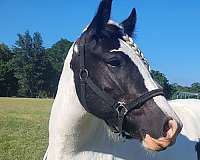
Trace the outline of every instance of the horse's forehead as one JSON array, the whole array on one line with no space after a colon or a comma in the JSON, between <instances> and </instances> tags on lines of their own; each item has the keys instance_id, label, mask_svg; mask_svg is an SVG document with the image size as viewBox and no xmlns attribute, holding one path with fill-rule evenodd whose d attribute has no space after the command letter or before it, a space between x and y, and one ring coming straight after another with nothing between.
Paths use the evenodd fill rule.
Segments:
<instances>
[{"instance_id":1,"label":"horse's forehead","mask_svg":"<svg viewBox=\"0 0 200 160\"><path fill-rule=\"evenodd\" d=\"M132 49L127 45L125 45L127 44L122 41L124 40L119 39L119 46L114 48L110 50L111 54L113 52L121 52L121 53L126 55L130 58L133 63L135 62L133 55L134 54L135 54L133 49Z\"/></svg>"},{"instance_id":2,"label":"horse's forehead","mask_svg":"<svg viewBox=\"0 0 200 160\"><path fill-rule=\"evenodd\" d=\"M114 49L118 49L120 48L119 43L119 39L123 37L125 35L124 31L123 26L122 26L118 23L110 19L105 27L102 31L100 36L98 35L92 37L102 37L97 41L101 42L96 44L98 44L97 46L103 49L103 51L108 51ZM79 38L81 39L87 39L84 37L87 37L90 32L88 32L88 26L83 30L82 34L83 33L82 37ZM91 39L89 40L93 42ZM85 42L83 41L82 41L83 43Z\"/></svg>"},{"instance_id":3,"label":"horse's forehead","mask_svg":"<svg viewBox=\"0 0 200 160\"><path fill-rule=\"evenodd\" d=\"M93 52L96 53L102 54L110 52L112 50L116 50L120 49L120 41L116 38L104 37L106 38L102 38L101 40L96 41L96 45L94 42L95 45L89 45L88 49Z\"/></svg>"}]
</instances>

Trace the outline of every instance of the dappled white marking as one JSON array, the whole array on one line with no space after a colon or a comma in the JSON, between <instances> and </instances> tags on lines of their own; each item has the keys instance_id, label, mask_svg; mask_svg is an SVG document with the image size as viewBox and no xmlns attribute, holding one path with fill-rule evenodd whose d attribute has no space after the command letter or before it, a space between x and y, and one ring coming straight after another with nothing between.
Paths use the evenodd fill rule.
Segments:
<instances>
[{"instance_id":1,"label":"dappled white marking","mask_svg":"<svg viewBox=\"0 0 200 160\"><path fill-rule=\"evenodd\" d=\"M111 24L120 28L123 29L123 26L122 26L118 23L112 20L110 20L109 19L108 24ZM83 30L82 33L86 31L87 31L87 30L89 26L88 24Z\"/></svg>"},{"instance_id":2,"label":"dappled white marking","mask_svg":"<svg viewBox=\"0 0 200 160\"><path fill-rule=\"evenodd\" d=\"M118 49L114 49L110 50L111 54L113 52L122 52L124 51L120 48Z\"/></svg>"},{"instance_id":3,"label":"dappled white marking","mask_svg":"<svg viewBox=\"0 0 200 160\"><path fill-rule=\"evenodd\" d=\"M74 52L77 53L79 52L77 44L74 44Z\"/></svg>"},{"instance_id":4,"label":"dappled white marking","mask_svg":"<svg viewBox=\"0 0 200 160\"><path fill-rule=\"evenodd\" d=\"M111 24L118 27L119 28L123 29L123 26L122 26L118 23L112 20L110 20L109 19L108 24Z\"/></svg>"}]
</instances>

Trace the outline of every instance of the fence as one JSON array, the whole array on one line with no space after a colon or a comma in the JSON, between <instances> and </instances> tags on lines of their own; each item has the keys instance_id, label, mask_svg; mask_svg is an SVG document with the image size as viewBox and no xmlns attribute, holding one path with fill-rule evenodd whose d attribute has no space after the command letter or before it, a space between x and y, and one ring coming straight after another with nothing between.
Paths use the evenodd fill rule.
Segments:
<instances>
[{"instance_id":1,"label":"fence","mask_svg":"<svg viewBox=\"0 0 200 160\"><path fill-rule=\"evenodd\" d=\"M196 93L184 92L177 92L173 95L173 99L190 99L191 98L196 99L200 99L200 93Z\"/></svg>"}]
</instances>

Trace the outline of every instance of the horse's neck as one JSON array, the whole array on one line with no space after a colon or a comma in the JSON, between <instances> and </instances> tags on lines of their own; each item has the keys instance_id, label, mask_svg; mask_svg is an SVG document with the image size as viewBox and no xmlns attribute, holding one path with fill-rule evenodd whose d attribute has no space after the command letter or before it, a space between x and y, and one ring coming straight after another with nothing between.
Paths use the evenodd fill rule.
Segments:
<instances>
[{"instance_id":1,"label":"horse's neck","mask_svg":"<svg viewBox=\"0 0 200 160\"><path fill-rule=\"evenodd\" d=\"M57 93L52 109L50 118L49 133L49 146L47 152L48 156L48 160L57 160L74 159L72 160L81 159L86 159L111 160L115 157L116 160L127 159L145 159L140 156L145 156L144 150L142 149L140 144L136 141L132 140L125 143L121 140L118 135L111 133L103 121L88 113L84 109L80 103L76 93L73 75L72 69L71 71L70 66L70 61L72 57L72 47L69 52L66 60L64 66L62 74L60 80Z\"/></svg>"},{"instance_id":2,"label":"horse's neck","mask_svg":"<svg viewBox=\"0 0 200 160\"><path fill-rule=\"evenodd\" d=\"M104 146L103 143L108 141L106 138L108 133L106 129L103 121L98 119L92 115L86 112L80 103L77 96L74 83L73 74L72 70L70 68L70 62L72 54L72 49L70 49L68 56L65 62L62 74L60 80L56 97L52 108L50 120L49 133L49 143L50 153L54 153L57 157L53 159L62 159L63 156L77 153L86 148L91 147L95 144L96 145L100 145Z\"/></svg>"}]
</instances>

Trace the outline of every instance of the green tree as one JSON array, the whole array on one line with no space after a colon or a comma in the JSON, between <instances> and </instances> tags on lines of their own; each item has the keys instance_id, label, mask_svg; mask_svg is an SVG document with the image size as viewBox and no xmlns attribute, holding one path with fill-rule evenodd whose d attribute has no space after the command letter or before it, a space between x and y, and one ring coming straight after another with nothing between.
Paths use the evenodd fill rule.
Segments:
<instances>
[{"instance_id":1,"label":"green tree","mask_svg":"<svg viewBox=\"0 0 200 160\"><path fill-rule=\"evenodd\" d=\"M15 60L15 74L18 80L19 87L18 90L18 96L39 97L52 97L56 94L57 88L58 83L64 61L70 47L72 43L66 40L67 39L62 39L55 44L50 48L46 49L42 46L43 44L42 36L39 32L35 32L32 37L28 31L23 34L18 34L18 37L14 51L16 53Z\"/></svg>"},{"instance_id":2,"label":"green tree","mask_svg":"<svg viewBox=\"0 0 200 160\"><path fill-rule=\"evenodd\" d=\"M29 76L31 75L32 67L31 58L33 54L32 49L33 44L32 42L32 38L29 32L27 31L23 34L18 34L18 38L16 41L16 45L13 50L15 54L15 57L14 62L16 67L15 70L15 75L18 80L18 96L27 97L25 96L31 97L32 93L31 89L29 85L31 80Z\"/></svg>"},{"instance_id":3,"label":"green tree","mask_svg":"<svg viewBox=\"0 0 200 160\"><path fill-rule=\"evenodd\" d=\"M175 87L169 83L169 82L165 75L162 73L161 72L152 70L151 74L152 74L153 79L157 81L163 88L165 95L166 98L169 99L173 96L172 95L176 92L176 87Z\"/></svg>"},{"instance_id":4,"label":"green tree","mask_svg":"<svg viewBox=\"0 0 200 160\"><path fill-rule=\"evenodd\" d=\"M194 83L191 85L191 92L196 93L200 93L200 83L198 82Z\"/></svg>"},{"instance_id":5,"label":"green tree","mask_svg":"<svg viewBox=\"0 0 200 160\"><path fill-rule=\"evenodd\" d=\"M45 76L47 71L46 69L47 67L47 62L45 53L46 55L45 48L41 45L43 45L43 42L41 34L38 32L37 32L33 34L33 47L32 51L33 55L31 60L32 66L32 73L29 78L31 80L29 85L31 89L33 98L34 97L46 97L47 95L46 91L45 90L45 81L46 81L49 79Z\"/></svg>"},{"instance_id":6,"label":"green tree","mask_svg":"<svg viewBox=\"0 0 200 160\"><path fill-rule=\"evenodd\" d=\"M48 83L49 88L48 92L51 96L55 96L56 93L59 80L62 70L64 62L65 59L70 48L72 44L73 43L65 39L61 39L51 47L52 48L47 49L47 58L50 64L49 66L48 64L48 75L49 79Z\"/></svg>"},{"instance_id":7,"label":"green tree","mask_svg":"<svg viewBox=\"0 0 200 160\"><path fill-rule=\"evenodd\" d=\"M23 57L24 55L24 60L29 60L32 56L33 41L31 36L29 32L30 31L26 31L24 34L18 34L17 37L18 35L18 40L16 40L15 54L16 53L18 53L22 55Z\"/></svg>"},{"instance_id":8,"label":"green tree","mask_svg":"<svg viewBox=\"0 0 200 160\"><path fill-rule=\"evenodd\" d=\"M16 93L18 82L14 75L14 69L15 67L12 62L13 54L9 48L9 47L4 44L0 44L0 96L15 96L16 94Z\"/></svg>"},{"instance_id":9,"label":"green tree","mask_svg":"<svg viewBox=\"0 0 200 160\"><path fill-rule=\"evenodd\" d=\"M41 34L39 32L35 32L32 37L28 31L27 31L23 34L18 34L18 38L16 42L16 47L15 45L14 51L16 54L15 59L16 71L15 73L19 83L18 95L20 96L37 97L42 97L47 96L47 94L45 90L45 82L47 79L46 74L47 62L45 48L42 46L43 42Z\"/></svg>"},{"instance_id":10,"label":"green tree","mask_svg":"<svg viewBox=\"0 0 200 160\"><path fill-rule=\"evenodd\" d=\"M12 55L11 51L8 46L2 43L1 45L0 43L0 60L3 61L7 61L11 59L13 55Z\"/></svg>"},{"instance_id":11,"label":"green tree","mask_svg":"<svg viewBox=\"0 0 200 160\"><path fill-rule=\"evenodd\" d=\"M63 39L61 39L52 46L51 48L47 49L48 54L48 58L54 69L55 70L60 74L62 70L63 64L69 50L72 44L73 43L67 40L62 38Z\"/></svg>"}]
</instances>

